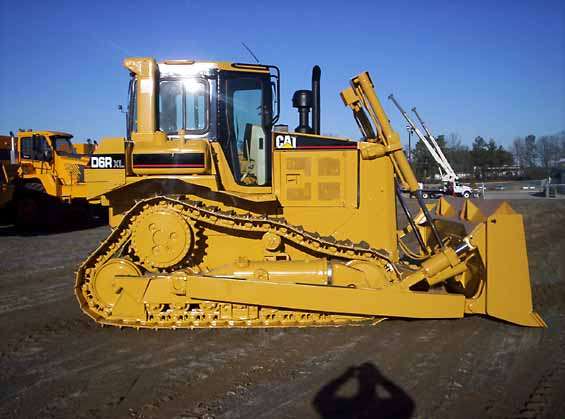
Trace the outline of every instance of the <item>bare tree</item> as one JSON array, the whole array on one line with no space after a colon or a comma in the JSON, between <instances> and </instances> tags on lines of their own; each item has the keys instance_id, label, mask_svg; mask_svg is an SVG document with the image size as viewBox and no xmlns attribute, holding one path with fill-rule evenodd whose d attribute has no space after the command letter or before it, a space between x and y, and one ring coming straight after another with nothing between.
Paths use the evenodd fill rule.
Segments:
<instances>
[{"instance_id":1,"label":"bare tree","mask_svg":"<svg viewBox=\"0 0 565 419\"><path fill-rule=\"evenodd\" d=\"M543 136L538 140L537 149L538 155L543 167L548 168L556 165L559 160L565 157L565 131L563 131L555 134Z\"/></svg>"},{"instance_id":2,"label":"bare tree","mask_svg":"<svg viewBox=\"0 0 565 419\"><path fill-rule=\"evenodd\" d=\"M457 149L461 148L461 138L459 134L457 133L450 133L447 137L447 146L450 148Z\"/></svg>"},{"instance_id":3,"label":"bare tree","mask_svg":"<svg viewBox=\"0 0 565 419\"><path fill-rule=\"evenodd\" d=\"M457 173L472 173L473 169L473 165L469 155L469 148L463 144L460 135L457 133L450 133L447 137L446 145L447 145L445 153L447 158Z\"/></svg>"},{"instance_id":4,"label":"bare tree","mask_svg":"<svg viewBox=\"0 0 565 419\"><path fill-rule=\"evenodd\" d=\"M524 140L525 148L525 161L526 167L532 168L537 166L537 156L538 158L536 147L536 136L531 134L526 136Z\"/></svg>"},{"instance_id":5,"label":"bare tree","mask_svg":"<svg viewBox=\"0 0 565 419\"><path fill-rule=\"evenodd\" d=\"M550 136L544 136L540 137L537 143L537 152L539 156L540 160L542 166L547 169L555 164L555 163L559 158L560 151L559 138L554 135Z\"/></svg>"},{"instance_id":6,"label":"bare tree","mask_svg":"<svg viewBox=\"0 0 565 419\"><path fill-rule=\"evenodd\" d=\"M523 168L526 167L526 149L525 145L524 138L520 137L516 137L513 141L512 146L512 152L516 164Z\"/></svg>"}]
</instances>

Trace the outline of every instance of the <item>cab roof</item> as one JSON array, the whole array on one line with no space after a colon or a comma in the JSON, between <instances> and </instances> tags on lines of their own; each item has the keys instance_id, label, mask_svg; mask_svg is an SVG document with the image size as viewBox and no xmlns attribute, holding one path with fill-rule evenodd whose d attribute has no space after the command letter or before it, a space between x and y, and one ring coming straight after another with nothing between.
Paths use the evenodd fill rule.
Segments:
<instances>
[{"instance_id":1,"label":"cab roof","mask_svg":"<svg viewBox=\"0 0 565 419\"><path fill-rule=\"evenodd\" d=\"M184 60L165 60L157 63L160 65L178 65L195 66L212 68L216 68L220 70L227 71L256 72L269 74L269 66L259 64L241 63L237 63L221 61L206 61Z\"/></svg>"},{"instance_id":2,"label":"cab roof","mask_svg":"<svg viewBox=\"0 0 565 419\"><path fill-rule=\"evenodd\" d=\"M43 135L46 136L58 135L57 136L73 137L73 135L69 133L58 131L33 130L28 131L28 130L24 131L18 131L17 135L20 136Z\"/></svg>"},{"instance_id":3,"label":"cab roof","mask_svg":"<svg viewBox=\"0 0 565 419\"><path fill-rule=\"evenodd\" d=\"M153 57L131 57L124 60L123 65L132 72L143 77L150 77L158 67L159 71L163 73L172 73L181 75L185 75L203 73L209 73L213 70L227 71L250 72L265 74L270 74L270 66L259 64L237 63L218 61L200 61L184 59L170 59L157 62Z\"/></svg>"}]
</instances>

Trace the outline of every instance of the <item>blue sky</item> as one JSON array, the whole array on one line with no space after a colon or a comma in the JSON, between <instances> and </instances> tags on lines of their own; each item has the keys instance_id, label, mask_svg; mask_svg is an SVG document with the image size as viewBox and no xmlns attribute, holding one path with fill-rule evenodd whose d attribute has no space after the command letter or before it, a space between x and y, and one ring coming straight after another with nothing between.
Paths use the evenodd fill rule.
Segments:
<instances>
[{"instance_id":1,"label":"blue sky","mask_svg":"<svg viewBox=\"0 0 565 419\"><path fill-rule=\"evenodd\" d=\"M21 128L69 130L79 140L124 135L124 117L117 110L117 105L126 103L128 73L120 64L126 56L153 56L158 59L179 58L252 62L251 57L241 45L241 40L251 47L262 62L279 65L282 72L282 121L296 127L297 115L291 104L292 91L309 87L312 66L317 63L322 69L322 132L357 138L359 134L350 113L342 104L338 94L353 75L365 70L370 71L377 90L395 127L406 141L405 125L386 97L393 92L406 109L416 106L435 134L457 132L468 145L477 134L508 146L516 136L549 134L565 129L565 1L455 1L404 2L284 1L280 2L226 1L56 1L0 0L0 89L0 134Z\"/></svg>"}]
</instances>

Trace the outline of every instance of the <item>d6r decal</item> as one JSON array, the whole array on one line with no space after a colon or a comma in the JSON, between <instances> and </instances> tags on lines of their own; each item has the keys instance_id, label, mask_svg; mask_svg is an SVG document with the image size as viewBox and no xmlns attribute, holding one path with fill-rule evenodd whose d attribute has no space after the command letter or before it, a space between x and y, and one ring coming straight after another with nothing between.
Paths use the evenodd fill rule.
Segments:
<instances>
[{"instance_id":1,"label":"d6r decal","mask_svg":"<svg viewBox=\"0 0 565 419\"><path fill-rule=\"evenodd\" d=\"M124 155L100 155L96 156L90 156L90 169L119 169L124 168L124 162L123 164Z\"/></svg>"}]
</instances>

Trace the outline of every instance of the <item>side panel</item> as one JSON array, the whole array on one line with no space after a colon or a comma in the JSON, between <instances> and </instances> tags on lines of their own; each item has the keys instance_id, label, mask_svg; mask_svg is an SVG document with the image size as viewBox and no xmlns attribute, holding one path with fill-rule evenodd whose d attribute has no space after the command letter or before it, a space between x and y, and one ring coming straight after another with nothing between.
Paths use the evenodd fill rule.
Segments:
<instances>
[{"instance_id":1,"label":"side panel","mask_svg":"<svg viewBox=\"0 0 565 419\"><path fill-rule=\"evenodd\" d=\"M161 132L154 135L139 134L133 133L134 146L132 153L132 170L135 175L174 175L197 174L205 174L210 173L210 149L208 141L202 139L194 140L169 140Z\"/></svg>"},{"instance_id":2,"label":"side panel","mask_svg":"<svg viewBox=\"0 0 565 419\"><path fill-rule=\"evenodd\" d=\"M284 207L344 207L353 208L357 207L358 169L358 164L357 150L315 151L274 151L274 179L275 193Z\"/></svg>"},{"instance_id":3,"label":"side panel","mask_svg":"<svg viewBox=\"0 0 565 419\"><path fill-rule=\"evenodd\" d=\"M278 147L275 136L273 166L273 182L274 192L281 204L285 218L292 224L301 225L308 231L315 231L323 235L331 235L339 240L350 240L356 243L363 241L373 247L386 250L394 261L398 259L396 223L396 200L394 188L393 171L390 159L384 158L365 160L359 156L356 143L331 139L326 146L304 141L304 136L286 134L281 137L290 139L286 142L280 141ZM317 138L318 143L325 140Z\"/></svg>"}]
</instances>

